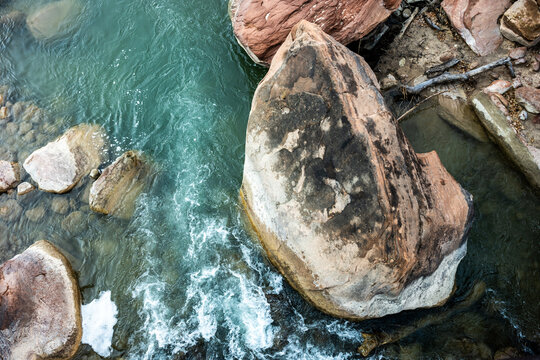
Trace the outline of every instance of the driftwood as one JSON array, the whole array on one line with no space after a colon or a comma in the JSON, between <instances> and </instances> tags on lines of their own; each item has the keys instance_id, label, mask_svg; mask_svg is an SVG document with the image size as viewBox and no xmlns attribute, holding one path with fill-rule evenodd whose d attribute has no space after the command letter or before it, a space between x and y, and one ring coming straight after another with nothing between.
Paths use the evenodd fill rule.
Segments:
<instances>
[{"instance_id":1,"label":"driftwood","mask_svg":"<svg viewBox=\"0 0 540 360\"><path fill-rule=\"evenodd\" d=\"M397 39L399 39L403 37L403 36L418 13L420 8L416 7L412 14L404 24L401 31L400 32L397 36Z\"/></svg>"},{"instance_id":2,"label":"driftwood","mask_svg":"<svg viewBox=\"0 0 540 360\"><path fill-rule=\"evenodd\" d=\"M367 333L362 333L363 342L357 351L366 357L376 348L380 346L398 341L408 336L421 329L431 325L443 323L456 314L469 308L482 298L485 292L486 286L484 282L478 282L464 300L458 303L446 311L429 315L417 321L411 325L401 327L391 332Z\"/></svg>"},{"instance_id":3,"label":"driftwood","mask_svg":"<svg viewBox=\"0 0 540 360\"><path fill-rule=\"evenodd\" d=\"M414 86L401 86L400 89L403 94L411 94L415 95L418 94L430 86L456 81L465 81L481 73L502 65L506 65L508 67L512 77L515 77L515 74L510 57L506 57L485 65L484 65L463 73L449 73L447 72Z\"/></svg>"},{"instance_id":4,"label":"driftwood","mask_svg":"<svg viewBox=\"0 0 540 360\"><path fill-rule=\"evenodd\" d=\"M397 118L397 122L399 123L400 122L410 114L415 111L418 107L427 101L434 97L442 94L448 92L446 89L445 91L443 91L433 94L422 100Z\"/></svg>"},{"instance_id":5,"label":"driftwood","mask_svg":"<svg viewBox=\"0 0 540 360\"><path fill-rule=\"evenodd\" d=\"M426 23L432 28L438 31L442 31L442 28L441 28L437 25L426 15L423 16Z\"/></svg>"},{"instance_id":6,"label":"driftwood","mask_svg":"<svg viewBox=\"0 0 540 360\"><path fill-rule=\"evenodd\" d=\"M456 58L453 58L439 65L434 66L430 68L425 71L425 74L429 76L431 75L435 75L439 73L441 73L449 69L458 64L461 60L460 60Z\"/></svg>"}]
</instances>

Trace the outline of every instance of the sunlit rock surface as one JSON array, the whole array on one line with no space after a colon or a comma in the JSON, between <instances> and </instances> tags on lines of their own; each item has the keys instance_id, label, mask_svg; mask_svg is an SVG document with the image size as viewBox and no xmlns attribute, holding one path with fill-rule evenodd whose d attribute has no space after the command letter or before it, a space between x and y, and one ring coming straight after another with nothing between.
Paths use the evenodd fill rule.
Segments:
<instances>
[{"instance_id":1,"label":"sunlit rock surface","mask_svg":"<svg viewBox=\"0 0 540 360\"><path fill-rule=\"evenodd\" d=\"M345 45L366 35L389 16L399 5L402 0L275 0L264 1L244 0L230 0L229 7L234 32L239 42L254 61L258 63L269 64L278 48L285 40L291 29L295 25L301 20L306 20L314 23Z\"/></svg>"},{"instance_id":2,"label":"sunlit rock surface","mask_svg":"<svg viewBox=\"0 0 540 360\"><path fill-rule=\"evenodd\" d=\"M249 217L271 261L300 293L318 308L332 315L353 319L375 318L413 308L436 306L445 301L453 291L456 268L466 252L466 237L472 214L471 198L443 167L436 153L416 154L383 102L374 74L364 60L326 34L316 25L303 21L295 27L275 56L269 71L255 93L248 125L244 173L241 195Z\"/></svg>"},{"instance_id":3,"label":"sunlit rock surface","mask_svg":"<svg viewBox=\"0 0 540 360\"><path fill-rule=\"evenodd\" d=\"M7 360L46 359L70 359L78 349L82 335L80 295L77 280L69 262L52 244L46 241L38 241L26 250L0 266L0 358Z\"/></svg>"},{"instance_id":4,"label":"sunlit rock surface","mask_svg":"<svg viewBox=\"0 0 540 360\"><path fill-rule=\"evenodd\" d=\"M38 185L40 190L56 193L64 193L70 190L86 175L94 168L98 167L104 160L105 153L107 149L107 140L103 129L97 125L81 124L70 129L56 140L33 152L24 162L24 168Z\"/></svg>"}]
</instances>

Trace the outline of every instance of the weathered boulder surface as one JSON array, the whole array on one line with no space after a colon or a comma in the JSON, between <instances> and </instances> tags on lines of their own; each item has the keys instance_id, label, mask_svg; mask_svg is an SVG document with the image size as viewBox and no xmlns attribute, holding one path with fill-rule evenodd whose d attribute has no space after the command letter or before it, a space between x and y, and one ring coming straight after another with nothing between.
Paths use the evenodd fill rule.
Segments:
<instances>
[{"instance_id":1,"label":"weathered boulder surface","mask_svg":"<svg viewBox=\"0 0 540 360\"><path fill-rule=\"evenodd\" d=\"M97 125L81 124L70 129L59 138L34 152L25 160L23 167L37 184L41 190L56 193L64 193L69 191L86 175L94 168L98 167L104 160L104 154L107 148L106 136L102 128Z\"/></svg>"},{"instance_id":2,"label":"weathered boulder surface","mask_svg":"<svg viewBox=\"0 0 540 360\"><path fill-rule=\"evenodd\" d=\"M510 0L499 0L495 1L489 0L443 0L442 5L450 20L453 26L473 51L479 55L484 56L490 54L499 47L503 40L499 28L498 19L510 5Z\"/></svg>"},{"instance_id":3,"label":"weathered boulder surface","mask_svg":"<svg viewBox=\"0 0 540 360\"><path fill-rule=\"evenodd\" d=\"M331 315L352 319L375 318L409 309L435 306L444 302L453 291L455 272L466 251L466 236L472 215L471 198L443 167L436 153L416 154L384 103L375 76L365 61L309 22L303 21L296 25L274 57L268 73L256 90L248 123L245 160L241 197L250 220L271 261L297 291L318 308Z\"/></svg>"},{"instance_id":4,"label":"weathered boulder surface","mask_svg":"<svg viewBox=\"0 0 540 360\"><path fill-rule=\"evenodd\" d=\"M508 39L529 47L538 44L540 41L540 5L534 0L517 0L505 13L501 20L500 29L502 34Z\"/></svg>"},{"instance_id":5,"label":"weathered boulder surface","mask_svg":"<svg viewBox=\"0 0 540 360\"><path fill-rule=\"evenodd\" d=\"M471 102L480 120L488 132L501 149L514 163L522 172L532 185L540 190L540 158L536 156L537 150L523 143L503 113L486 93L481 92L474 97Z\"/></svg>"},{"instance_id":6,"label":"weathered boulder surface","mask_svg":"<svg viewBox=\"0 0 540 360\"><path fill-rule=\"evenodd\" d=\"M120 218L128 219L132 216L135 209L136 199L144 189L150 172L150 166L138 151L127 151L119 157L110 165L105 169L99 178L95 181L90 190L89 201L90 206L93 211L114 216Z\"/></svg>"},{"instance_id":7,"label":"weathered boulder surface","mask_svg":"<svg viewBox=\"0 0 540 360\"><path fill-rule=\"evenodd\" d=\"M515 90L515 96L517 101L529 112L535 114L540 114L540 90L532 87L527 86L523 86Z\"/></svg>"},{"instance_id":8,"label":"weathered boulder surface","mask_svg":"<svg viewBox=\"0 0 540 360\"><path fill-rule=\"evenodd\" d=\"M268 65L276 51L286 38L293 26L301 20L305 20L315 23L341 43L346 44L359 39L366 35L389 16L400 4L401 0L270 0L266 1L244 0L229 0L229 10L235 35L239 43L256 63Z\"/></svg>"},{"instance_id":9,"label":"weathered boulder surface","mask_svg":"<svg viewBox=\"0 0 540 360\"><path fill-rule=\"evenodd\" d=\"M27 17L27 27L36 39L41 40L53 39L66 34L73 29L76 19L82 11L83 7L79 0L62 0L58 1L55 1L45 4Z\"/></svg>"},{"instance_id":10,"label":"weathered boulder surface","mask_svg":"<svg viewBox=\"0 0 540 360\"><path fill-rule=\"evenodd\" d=\"M20 171L18 163L0 160L0 193L4 192L15 187L20 180Z\"/></svg>"},{"instance_id":11,"label":"weathered boulder surface","mask_svg":"<svg viewBox=\"0 0 540 360\"><path fill-rule=\"evenodd\" d=\"M82 335L80 304L80 295L77 280L67 259L48 241L38 241L26 250L0 266L0 353L3 359L9 360L30 359L69 359L74 355L79 346Z\"/></svg>"}]
</instances>

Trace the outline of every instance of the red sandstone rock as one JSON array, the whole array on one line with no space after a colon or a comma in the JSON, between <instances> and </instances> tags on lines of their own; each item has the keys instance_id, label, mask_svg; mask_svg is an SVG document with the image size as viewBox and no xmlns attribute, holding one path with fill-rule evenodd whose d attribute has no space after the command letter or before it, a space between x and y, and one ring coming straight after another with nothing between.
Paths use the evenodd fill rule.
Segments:
<instances>
[{"instance_id":1,"label":"red sandstone rock","mask_svg":"<svg viewBox=\"0 0 540 360\"><path fill-rule=\"evenodd\" d=\"M540 89L536 89L528 86L524 86L515 90L515 96L518 102L529 112L535 114L540 114Z\"/></svg>"},{"instance_id":2,"label":"red sandstone rock","mask_svg":"<svg viewBox=\"0 0 540 360\"><path fill-rule=\"evenodd\" d=\"M247 129L244 173L241 194L247 212L270 259L296 290L321 310L335 316L356 319L379 317L409 309L435 306L444 302L453 291L455 271L466 250L466 234L471 218L472 205L469 196L443 167L436 153L416 154L384 103L375 75L365 61L310 22L302 21L294 27L274 57L269 71L255 92Z\"/></svg>"},{"instance_id":3,"label":"red sandstone rock","mask_svg":"<svg viewBox=\"0 0 540 360\"><path fill-rule=\"evenodd\" d=\"M536 45L540 42L540 10L538 4L533 0L517 0L505 13L501 20L500 28L503 35L510 40L517 42L528 47Z\"/></svg>"},{"instance_id":4,"label":"red sandstone rock","mask_svg":"<svg viewBox=\"0 0 540 360\"><path fill-rule=\"evenodd\" d=\"M399 5L402 0L249 0L229 0L230 14L235 35L239 42L255 62L268 65L277 50L289 33L292 27L302 20L307 20L316 24L338 41L344 44L357 40L366 35L389 16Z\"/></svg>"},{"instance_id":5,"label":"red sandstone rock","mask_svg":"<svg viewBox=\"0 0 540 360\"><path fill-rule=\"evenodd\" d=\"M520 59L524 57L526 54L527 48L525 47L519 47L512 49L509 53L509 57L514 60Z\"/></svg>"},{"instance_id":6,"label":"red sandstone rock","mask_svg":"<svg viewBox=\"0 0 540 360\"><path fill-rule=\"evenodd\" d=\"M69 359L74 355L79 346L82 335L79 288L76 278L67 259L48 241L38 241L21 254L9 260L0 266L0 358L5 360L46 359L60 360Z\"/></svg>"},{"instance_id":7,"label":"red sandstone rock","mask_svg":"<svg viewBox=\"0 0 540 360\"><path fill-rule=\"evenodd\" d=\"M484 56L490 54L499 47L503 40L499 30L498 19L510 5L510 0L499 0L495 1L491 0L443 0L442 5L452 24L472 50L479 55Z\"/></svg>"}]
</instances>

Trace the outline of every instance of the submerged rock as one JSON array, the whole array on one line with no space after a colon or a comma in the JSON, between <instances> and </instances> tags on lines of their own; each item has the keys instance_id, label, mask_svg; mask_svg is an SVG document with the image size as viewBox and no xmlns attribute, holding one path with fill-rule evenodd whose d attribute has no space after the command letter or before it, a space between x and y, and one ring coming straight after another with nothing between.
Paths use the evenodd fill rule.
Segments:
<instances>
[{"instance_id":1,"label":"submerged rock","mask_svg":"<svg viewBox=\"0 0 540 360\"><path fill-rule=\"evenodd\" d=\"M488 132L503 151L516 165L535 188L540 188L540 157L535 158L533 148L526 145L520 140L516 132L512 127L502 112L486 93L481 92L474 97L471 102L479 118Z\"/></svg>"},{"instance_id":2,"label":"submerged rock","mask_svg":"<svg viewBox=\"0 0 540 360\"><path fill-rule=\"evenodd\" d=\"M110 165L105 169L99 178L95 181L90 190L89 199L89 203L92 210L99 213L107 214L126 219L130 218L135 210L136 200L145 187L150 168L139 152L133 151L127 151L119 157Z\"/></svg>"},{"instance_id":3,"label":"submerged rock","mask_svg":"<svg viewBox=\"0 0 540 360\"><path fill-rule=\"evenodd\" d=\"M48 3L44 5L28 16L26 20L28 28L34 37L39 40L46 40L55 38L66 34L73 29L76 19L82 11L83 7L79 0L61 0Z\"/></svg>"},{"instance_id":4,"label":"submerged rock","mask_svg":"<svg viewBox=\"0 0 540 360\"><path fill-rule=\"evenodd\" d=\"M0 160L0 193L5 192L10 189L15 188L20 180L20 171L18 163Z\"/></svg>"},{"instance_id":5,"label":"submerged rock","mask_svg":"<svg viewBox=\"0 0 540 360\"><path fill-rule=\"evenodd\" d=\"M19 203L14 199L7 199L6 201L0 202L0 218L7 222L12 222L18 219L21 214L23 210Z\"/></svg>"},{"instance_id":6,"label":"submerged rock","mask_svg":"<svg viewBox=\"0 0 540 360\"><path fill-rule=\"evenodd\" d=\"M235 35L239 43L256 63L269 64L274 54L290 32L291 28L301 20L311 21L318 25L343 44L347 44L366 35L389 16L400 4L401 0L271 0L265 1L243 0L229 0L230 14Z\"/></svg>"},{"instance_id":7,"label":"submerged rock","mask_svg":"<svg viewBox=\"0 0 540 360\"><path fill-rule=\"evenodd\" d=\"M500 29L502 34L508 39L529 47L538 44L540 41L540 9L538 3L534 0L517 0L505 13L501 20Z\"/></svg>"},{"instance_id":8,"label":"submerged rock","mask_svg":"<svg viewBox=\"0 0 540 360\"><path fill-rule=\"evenodd\" d=\"M453 292L455 272L466 251L466 236L472 216L471 198L443 167L436 153L416 154L384 103L374 74L364 60L326 34L316 25L303 21L295 27L275 56L269 71L255 92L247 130L246 151L241 197L249 217L270 259L295 289L318 308L332 315L352 319L376 318L410 309L441 305Z\"/></svg>"},{"instance_id":9,"label":"submerged rock","mask_svg":"<svg viewBox=\"0 0 540 360\"><path fill-rule=\"evenodd\" d=\"M70 129L56 140L33 152L25 161L23 165L25 169L32 178L38 185L41 190L56 193L64 193L69 191L79 182L82 177L86 175L94 168L100 165L104 159L104 153L106 149L106 138L103 129L97 125L81 124Z\"/></svg>"},{"instance_id":10,"label":"submerged rock","mask_svg":"<svg viewBox=\"0 0 540 360\"><path fill-rule=\"evenodd\" d=\"M510 0L499 0L495 1L489 0L479 0L475 1L469 0L443 0L442 6L449 18L453 26L473 51L479 55L483 56L491 53L499 47L503 40L499 30L498 19L510 5Z\"/></svg>"},{"instance_id":11,"label":"submerged rock","mask_svg":"<svg viewBox=\"0 0 540 360\"><path fill-rule=\"evenodd\" d=\"M80 295L77 280L69 262L52 244L46 241L39 241L20 254L0 266L0 352L5 360L32 359L70 359L76 352L82 336Z\"/></svg>"}]
</instances>

